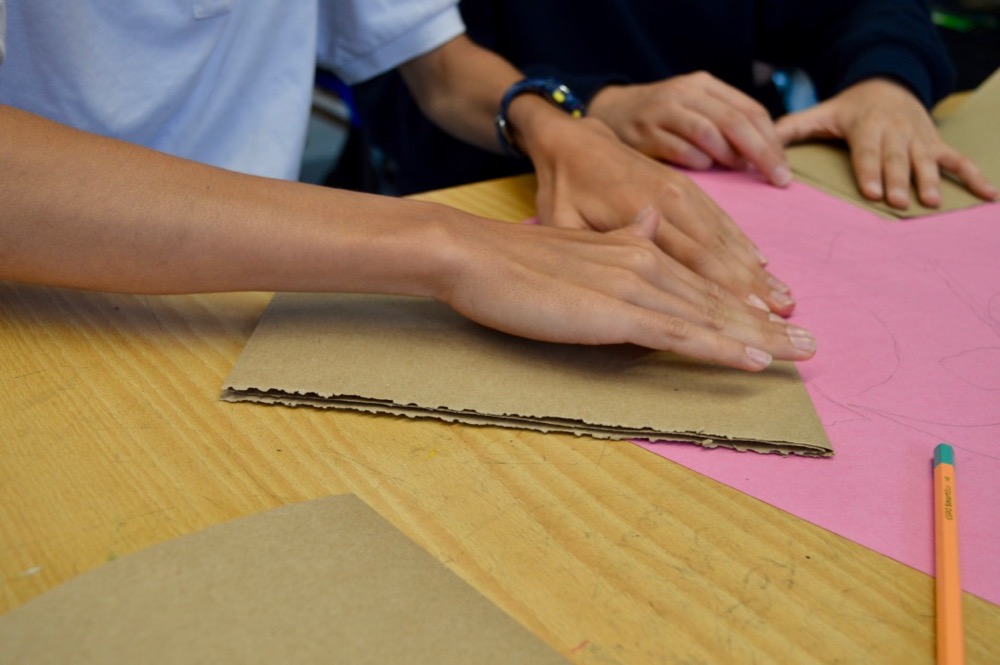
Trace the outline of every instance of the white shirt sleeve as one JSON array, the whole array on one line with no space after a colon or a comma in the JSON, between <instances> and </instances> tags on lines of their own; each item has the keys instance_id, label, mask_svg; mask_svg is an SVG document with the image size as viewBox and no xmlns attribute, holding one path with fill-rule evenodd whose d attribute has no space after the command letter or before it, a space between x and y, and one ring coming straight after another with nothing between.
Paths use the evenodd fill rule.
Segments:
<instances>
[{"instance_id":1,"label":"white shirt sleeve","mask_svg":"<svg viewBox=\"0 0 1000 665\"><path fill-rule=\"evenodd\" d=\"M6 23L5 0L0 0L0 64L2 64L5 58L5 45Z\"/></svg>"},{"instance_id":2,"label":"white shirt sleeve","mask_svg":"<svg viewBox=\"0 0 1000 665\"><path fill-rule=\"evenodd\" d=\"M348 84L359 83L393 69L403 63L438 47L463 33L465 28L458 9L458 0L320 0L318 47L318 63L334 72Z\"/></svg>"}]
</instances>

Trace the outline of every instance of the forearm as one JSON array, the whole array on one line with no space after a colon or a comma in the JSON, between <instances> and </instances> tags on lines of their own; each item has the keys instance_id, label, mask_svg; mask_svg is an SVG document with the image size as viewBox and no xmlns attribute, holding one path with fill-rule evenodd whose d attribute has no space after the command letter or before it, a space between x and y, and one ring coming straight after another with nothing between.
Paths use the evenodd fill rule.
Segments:
<instances>
[{"instance_id":1,"label":"forearm","mask_svg":"<svg viewBox=\"0 0 1000 665\"><path fill-rule=\"evenodd\" d=\"M399 70L423 113L440 127L460 140L498 153L500 149L495 133L494 120L503 95L507 88L522 77L520 72L502 58L478 46L466 37L461 36L430 52L406 63Z\"/></svg>"},{"instance_id":2,"label":"forearm","mask_svg":"<svg viewBox=\"0 0 1000 665\"><path fill-rule=\"evenodd\" d=\"M101 290L158 293L248 290L321 290L436 295L446 244L442 237L462 214L448 208L243 175L168 156L133 145L73 130L23 112L0 106L0 162L4 177L0 182L0 279Z\"/></svg>"},{"instance_id":3,"label":"forearm","mask_svg":"<svg viewBox=\"0 0 1000 665\"><path fill-rule=\"evenodd\" d=\"M509 87L522 78L523 74L505 60L462 36L453 40L436 50L407 63L401 69L404 79L425 115L443 129L462 140L493 152L502 152L496 133L495 120L503 96ZM549 151L560 148L547 139L548 132L557 128L573 137L576 120L536 95L519 95L510 103L507 116L516 147L536 162L553 158Z\"/></svg>"},{"instance_id":4,"label":"forearm","mask_svg":"<svg viewBox=\"0 0 1000 665\"><path fill-rule=\"evenodd\" d=\"M443 206L240 175L57 125L32 115L0 107L0 278L69 287L152 294L243 290L330 291L427 296L441 300L474 321L513 334L554 342L597 344L628 342L672 350L750 370L760 370L777 357L800 359L813 355L812 342L778 322L771 321L720 295L662 254L651 241L659 219L653 214L619 232L604 234L478 219ZM728 303L724 330L703 315Z\"/></svg>"}]
</instances>

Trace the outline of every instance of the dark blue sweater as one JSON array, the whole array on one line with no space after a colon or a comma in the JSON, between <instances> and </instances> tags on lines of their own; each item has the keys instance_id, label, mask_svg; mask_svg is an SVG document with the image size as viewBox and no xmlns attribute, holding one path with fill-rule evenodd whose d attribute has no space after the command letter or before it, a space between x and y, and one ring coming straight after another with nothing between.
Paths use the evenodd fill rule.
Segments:
<instances>
[{"instance_id":1,"label":"dark blue sweater","mask_svg":"<svg viewBox=\"0 0 1000 665\"><path fill-rule=\"evenodd\" d=\"M586 99L608 82L649 82L702 69L757 98L777 113L770 89L754 85L753 62L763 62L780 67L798 67L809 73L821 100L861 80L875 76L888 76L908 86L928 108L950 91L954 72L924 0L683 0L672 2L645 0L462 0L460 6L470 38L503 56L529 74L558 77ZM397 187L403 194L529 171L530 165L464 145L431 125L422 116L398 76L393 73L355 89L368 139L398 165Z\"/></svg>"}]
</instances>

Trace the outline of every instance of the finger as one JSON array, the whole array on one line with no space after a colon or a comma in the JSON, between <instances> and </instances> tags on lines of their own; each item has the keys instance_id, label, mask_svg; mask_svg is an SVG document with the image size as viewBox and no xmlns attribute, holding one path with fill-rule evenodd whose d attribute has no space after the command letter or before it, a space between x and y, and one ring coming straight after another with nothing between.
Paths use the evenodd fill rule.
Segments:
<instances>
[{"instance_id":1,"label":"finger","mask_svg":"<svg viewBox=\"0 0 1000 665\"><path fill-rule=\"evenodd\" d=\"M700 298L689 301L658 289L641 289L622 295L622 299L649 312L655 312L667 318L659 318L656 325L633 332L630 341L655 348L661 348L727 365L752 369L754 364L763 367L773 358L788 360L804 360L813 356L816 350L816 340L807 330L776 320L747 317L739 309L728 306L722 298L712 297L707 293ZM761 357L747 350L762 351L768 358L766 363L760 362Z\"/></svg>"},{"instance_id":2,"label":"finger","mask_svg":"<svg viewBox=\"0 0 1000 665\"><path fill-rule=\"evenodd\" d=\"M609 244L584 234L563 248L576 279L566 280L555 264L535 263L514 282L505 281L501 300L515 300L518 305L516 318L482 306L483 298L458 299L451 305L470 318L503 331L545 341L597 344L629 342L743 369L762 369L773 359L804 360L812 354L796 345L784 325L761 317L754 322L750 310L726 305L724 297L709 298L696 291L692 301L676 293L676 285L684 283L671 278L674 266L650 243Z\"/></svg>"},{"instance_id":3,"label":"finger","mask_svg":"<svg viewBox=\"0 0 1000 665\"><path fill-rule=\"evenodd\" d=\"M721 103L708 110L709 116L720 130L727 143L741 159L750 163L773 184L783 187L791 183L791 175L782 145L778 138L774 124L765 109L758 103L734 88L726 86L721 89L713 92Z\"/></svg>"},{"instance_id":4,"label":"finger","mask_svg":"<svg viewBox=\"0 0 1000 665\"><path fill-rule=\"evenodd\" d=\"M857 183L862 194L870 200L879 201L883 199L883 167L881 146L883 138L881 126L865 126L849 138L849 144L851 160Z\"/></svg>"},{"instance_id":5,"label":"finger","mask_svg":"<svg viewBox=\"0 0 1000 665\"><path fill-rule=\"evenodd\" d=\"M683 112L671 117L667 128L680 136L708 155L716 162L731 169L742 168L743 162L739 153L723 133L723 123L734 125L749 123L736 111L718 100L708 96L701 96L687 102Z\"/></svg>"},{"instance_id":6,"label":"finger","mask_svg":"<svg viewBox=\"0 0 1000 665\"><path fill-rule=\"evenodd\" d=\"M785 146L810 139L823 138L842 138L832 129L834 125L831 108L828 104L823 103L805 110L788 114L778 119L775 126L776 137Z\"/></svg>"},{"instance_id":7,"label":"finger","mask_svg":"<svg viewBox=\"0 0 1000 665\"><path fill-rule=\"evenodd\" d=\"M938 158L942 168L951 173L974 194L988 201L992 201L998 199L998 191L981 172L974 162L954 149L949 148Z\"/></svg>"},{"instance_id":8,"label":"finger","mask_svg":"<svg viewBox=\"0 0 1000 665\"><path fill-rule=\"evenodd\" d=\"M912 175L910 149L910 135L895 131L885 131L882 136L882 164L885 193L885 200L891 206L898 209L905 209L909 207L910 201L910 188Z\"/></svg>"},{"instance_id":9,"label":"finger","mask_svg":"<svg viewBox=\"0 0 1000 665\"><path fill-rule=\"evenodd\" d=\"M816 348L815 338L801 327L788 325L778 317L766 317L743 306L731 305L727 295L716 286L701 279L701 289L695 289L694 294L683 293L687 288L676 288L684 283L671 268L668 258L658 253L631 252L623 255L630 257L617 277L588 282L603 289L606 296L612 296L616 309L624 302L640 309L646 321L640 325L629 325L627 330L615 327L616 317L600 316L601 327L590 327L593 343L602 343L622 337L627 341L649 347L667 350L746 369L754 369L746 363L754 361L754 354L747 355L748 347L763 352L769 357L790 360L804 360L814 355ZM636 264L634 258L642 255L643 264ZM590 308L574 308L574 311L589 312ZM649 312L659 315L649 319ZM757 363L761 368L768 363Z\"/></svg>"},{"instance_id":10,"label":"finger","mask_svg":"<svg viewBox=\"0 0 1000 665\"><path fill-rule=\"evenodd\" d=\"M719 291L730 306L748 311L747 306L752 307L759 319L760 312L771 313L772 307L753 291L749 292L736 286L729 286L724 276L732 273L734 285L758 279L756 271L764 273L763 281L757 281L757 291L763 293L774 290L779 292L768 297L769 301L779 300L781 304L773 306L789 314L794 303L784 300L789 294L789 288L763 270L759 271L759 264L754 264L740 276L732 272L732 262L716 262L704 271L721 277L714 279L693 271L679 259L686 257L693 263L698 263L697 257L705 250L683 233L670 225L650 206L646 206L636 217L633 223L615 232L653 240L660 249L665 249L661 259L671 265L675 264L680 267L671 273L671 285L676 284L675 293L689 299L696 299L699 293L710 287ZM704 262L713 263L712 258L706 258ZM667 284L660 283L661 288L668 288Z\"/></svg>"},{"instance_id":11,"label":"finger","mask_svg":"<svg viewBox=\"0 0 1000 665\"><path fill-rule=\"evenodd\" d=\"M760 371L765 369L773 362L773 356L765 351L721 334L702 328L682 319L634 306L620 312L618 322L624 328L621 332L628 342L649 348L674 352L689 357L747 371Z\"/></svg>"},{"instance_id":12,"label":"finger","mask_svg":"<svg viewBox=\"0 0 1000 665\"><path fill-rule=\"evenodd\" d=\"M753 314L748 305L767 313L767 306L757 298L757 303L738 298L735 294L721 288L718 283L709 281L691 271L673 256L660 251L657 255L659 266L659 272L653 271L649 279L656 285L689 300L698 300L703 292L710 290L724 300L730 307ZM652 206L646 206L631 224L611 233L610 235L627 235L655 241L658 234L662 232L671 233L670 229L661 230L660 225L665 223ZM658 250L663 248L656 244ZM757 317L760 318L760 313L756 312ZM679 233L675 228L674 233Z\"/></svg>"},{"instance_id":13,"label":"finger","mask_svg":"<svg viewBox=\"0 0 1000 665\"><path fill-rule=\"evenodd\" d=\"M654 135L654 139L648 149L648 153L651 157L693 170L706 170L712 167L715 162L714 158L696 145L678 134L661 127Z\"/></svg>"},{"instance_id":14,"label":"finger","mask_svg":"<svg viewBox=\"0 0 1000 665\"><path fill-rule=\"evenodd\" d=\"M939 206L941 202L940 183L941 177L938 162L933 153L924 142L915 142L911 148L911 157L913 173L913 178L919 200L923 205L934 208Z\"/></svg>"},{"instance_id":15,"label":"finger","mask_svg":"<svg viewBox=\"0 0 1000 665\"><path fill-rule=\"evenodd\" d=\"M719 234L730 247L739 248L744 258L744 264L751 268L757 266L765 266L768 262L767 258L762 254L757 246L716 202L701 189L697 187L696 194L705 218L715 221ZM787 293L789 288L783 286Z\"/></svg>"},{"instance_id":16,"label":"finger","mask_svg":"<svg viewBox=\"0 0 1000 665\"><path fill-rule=\"evenodd\" d=\"M752 242L721 208L702 190L683 174L672 172L672 179L657 179L653 204L655 209L666 212L665 220L670 224L677 227L697 242L709 245L720 243L731 251L734 259L748 266L759 265L766 261Z\"/></svg>"},{"instance_id":17,"label":"finger","mask_svg":"<svg viewBox=\"0 0 1000 665\"><path fill-rule=\"evenodd\" d=\"M747 302L758 308L788 316L794 308L794 301L788 293L774 287L766 271L757 263L751 268L741 262L732 260L733 254L729 248L718 242L708 245L697 242L672 224L663 223L658 226L656 242L666 253L673 257L696 274L719 285L735 295L743 302Z\"/></svg>"},{"instance_id":18,"label":"finger","mask_svg":"<svg viewBox=\"0 0 1000 665\"><path fill-rule=\"evenodd\" d=\"M658 227L662 220L651 204L647 205L636 215L632 222L621 229L613 233L638 237L653 241L655 237Z\"/></svg>"}]
</instances>

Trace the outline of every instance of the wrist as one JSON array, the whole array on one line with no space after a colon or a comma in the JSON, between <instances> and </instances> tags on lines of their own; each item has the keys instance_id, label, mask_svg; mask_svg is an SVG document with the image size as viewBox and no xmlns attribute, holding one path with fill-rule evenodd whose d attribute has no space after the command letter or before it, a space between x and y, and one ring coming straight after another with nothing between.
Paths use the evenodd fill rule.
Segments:
<instances>
[{"instance_id":1,"label":"wrist","mask_svg":"<svg viewBox=\"0 0 1000 665\"><path fill-rule=\"evenodd\" d=\"M586 113L586 108L582 101L566 86L552 79L539 79L527 78L517 82L507 90L501 102L499 111L495 121L497 139L503 151L512 156L519 157L525 156L519 144L519 138L526 130L527 113L534 115L547 112L537 102L542 99L551 110L556 110L573 118L583 117Z\"/></svg>"},{"instance_id":2,"label":"wrist","mask_svg":"<svg viewBox=\"0 0 1000 665\"><path fill-rule=\"evenodd\" d=\"M540 100L526 99L517 107L518 137L519 145L532 164L536 173L562 162L570 155L580 156L580 146L593 146L595 137L608 137L615 138L613 133L602 121L589 117L574 119L548 106Z\"/></svg>"},{"instance_id":3,"label":"wrist","mask_svg":"<svg viewBox=\"0 0 1000 665\"><path fill-rule=\"evenodd\" d=\"M298 198L286 202L285 209L295 211L294 221L279 239L277 248L273 241L255 248L260 260L248 260L263 281L257 290L354 292L441 298L456 263L461 230L477 219L456 209L440 204L322 188L298 188Z\"/></svg>"},{"instance_id":4,"label":"wrist","mask_svg":"<svg viewBox=\"0 0 1000 665\"><path fill-rule=\"evenodd\" d=\"M619 93L626 89L624 85L607 85L596 91L590 99L588 103L588 115L606 121L610 114L610 110L616 106Z\"/></svg>"}]
</instances>

